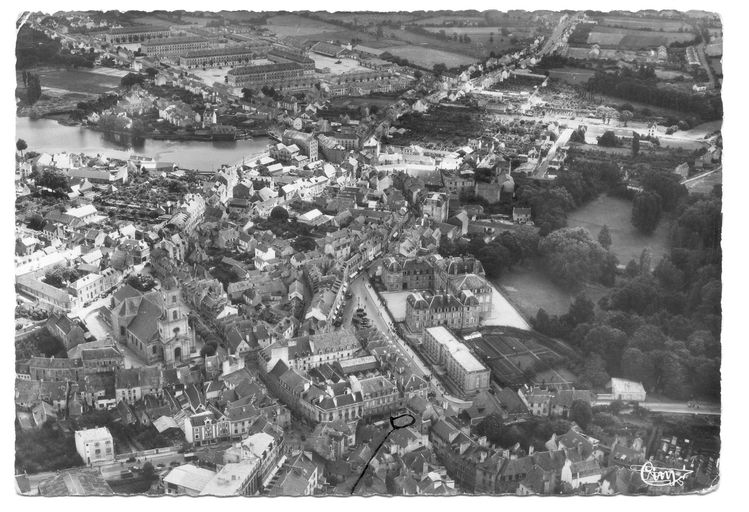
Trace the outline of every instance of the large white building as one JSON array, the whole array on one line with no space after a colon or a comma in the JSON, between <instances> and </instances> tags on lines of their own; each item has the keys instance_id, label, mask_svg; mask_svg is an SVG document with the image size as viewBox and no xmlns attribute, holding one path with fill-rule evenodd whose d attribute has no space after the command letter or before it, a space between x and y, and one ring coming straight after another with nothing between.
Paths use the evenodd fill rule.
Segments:
<instances>
[{"instance_id":1,"label":"large white building","mask_svg":"<svg viewBox=\"0 0 749 512\"><path fill-rule=\"evenodd\" d=\"M75 442L77 451L86 465L95 465L114 461L115 455L114 444L112 436L107 427L102 427L98 428L75 431Z\"/></svg>"},{"instance_id":2,"label":"large white building","mask_svg":"<svg viewBox=\"0 0 749 512\"><path fill-rule=\"evenodd\" d=\"M426 329L424 336L424 347L429 356L436 362L444 366L451 381L457 385L464 394L469 395L490 388L490 370L483 365L469 350L466 346L462 343L443 325Z\"/></svg>"}]
</instances>

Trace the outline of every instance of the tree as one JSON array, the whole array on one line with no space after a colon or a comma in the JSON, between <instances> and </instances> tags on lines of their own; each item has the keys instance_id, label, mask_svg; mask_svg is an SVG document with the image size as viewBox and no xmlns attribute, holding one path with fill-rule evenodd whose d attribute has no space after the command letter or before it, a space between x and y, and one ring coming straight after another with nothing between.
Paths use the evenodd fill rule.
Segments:
<instances>
[{"instance_id":1,"label":"tree","mask_svg":"<svg viewBox=\"0 0 749 512\"><path fill-rule=\"evenodd\" d=\"M687 399L691 394L692 387L688 379L686 367L676 354L666 353L661 364L661 388L664 393L670 397L678 399Z\"/></svg>"},{"instance_id":2,"label":"tree","mask_svg":"<svg viewBox=\"0 0 749 512\"><path fill-rule=\"evenodd\" d=\"M654 171L646 172L641 175L641 181L643 188L647 191L656 193L660 199L660 205L664 211L671 211L675 209L681 199L687 196L688 192L685 186L680 183L681 177L673 173Z\"/></svg>"},{"instance_id":3,"label":"tree","mask_svg":"<svg viewBox=\"0 0 749 512\"><path fill-rule=\"evenodd\" d=\"M284 207L280 206L275 206L271 211L269 219L276 222L286 222L289 217L288 211Z\"/></svg>"},{"instance_id":4,"label":"tree","mask_svg":"<svg viewBox=\"0 0 749 512\"><path fill-rule=\"evenodd\" d=\"M576 297L574 301L570 306L569 311L569 315L575 325L592 321L595 315L595 308L593 303L585 294L581 294Z\"/></svg>"},{"instance_id":5,"label":"tree","mask_svg":"<svg viewBox=\"0 0 749 512\"><path fill-rule=\"evenodd\" d=\"M581 351L586 354L597 353L605 360L606 368L609 373L615 373L619 368L622 353L627 344L627 337L626 333L618 329L603 325L597 325L590 330L581 342Z\"/></svg>"},{"instance_id":6,"label":"tree","mask_svg":"<svg viewBox=\"0 0 749 512\"><path fill-rule=\"evenodd\" d=\"M661 212L660 199L658 195L652 192L646 191L637 193L633 200L632 215L632 224L641 232L645 234L651 234L657 226L660 219Z\"/></svg>"},{"instance_id":7,"label":"tree","mask_svg":"<svg viewBox=\"0 0 749 512\"><path fill-rule=\"evenodd\" d=\"M614 400L609 404L608 408L611 413L615 415L618 415L624 406L624 403L620 400Z\"/></svg>"},{"instance_id":8,"label":"tree","mask_svg":"<svg viewBox=\"0 0 749 512\"><path fill-rule=\"evenodd\" d=\"M605 223L599 232L597 239L601 246L608 250L612 243L610 232L608 227Z\"/></svg>"},{"instance_id":9,"label":"tree","mask_svg":"<svg viewBox=\"0 0 749 512\"><path fill-rule=\"evenodd\" d=\"M581 386L596 388L602 388L607 384L610 379L609 374L606 372L604 360L597 354L593 354L587 358L579 375L579 382Z\"/></svg>"},{"instance_id":10,"label":"tree","mask_svg":"<svg viewBox=\"0 0 749 512\"><path fill-rule=\"evenodd\" d=\"M153 79L159 72L158 70L152 67L150 67L146 69L145 72L149 77L149 78Z\"/></svg>"},{"instance_id":11,"label":"tree","mask_svg":"<svg viewBox=\"0 0 749 512\"><path fill-rule=\"evenodd\" d=\"M599 243L591 238L589 232L583 228L564 228L553 232L543 238L539 244L539 251L544 259L544 265L552 280L567 288L575 288L588 281L598 281L602 276L607 264L607 253Z\"/></svg>"},{"instance_id":12,"label":"tree","mask_svg":"<svg viewBox=\"0 0 749 512\"><path fill-rule=\"evenodd\" d=\"M142 475L145 480L150 481L154 480L155 476L155 472L153 464L148 460L142 467Z\"/></svg>"},{"instance_id":13,"label":"tree","mask_svg":"<svg viewBox=\"0 0 749 512\"><path fill-rule=\"evenodd\" d=\"M134 73L129 73L122 77L120 83L122 87L130 88L135 85L142 85L146 79L143 75Z\"/></svg>"},{"instance_id":14,"label":"tree","mask_svg":"<svg viewBox=\"0 0 749 512\"><path fill-rule=\"evenodd\" d=\"M476 431L479 436L486 436L491 443L498 444L502 436L503 430L503 419L501 415L495 413L491 413L482 420L476 427Z\"/></svg>"},{"instance_id":15,"label":"tree","mask_svg":"<svg viewBox=\"0 0 749 512\"><path fill-rule=\"evenodd\" d=\"M632 143L632 155L636 157L639 153L640 147L640 140L639 136L640 135L635 132L633 132Z\"/></svg>"},{"instance_id":16,"label":"tree","mask_svg":"<svg viewBox=\"0 0 749 512\"><path fill-rule=\"evenodd\" d=\"M35 104L41 97L42 91L39 76L35 74L29 73L27 79L27 86L26 91L27 103L31 105Z\"/></svg>"},{"instance_id":17,"label":"tree","mask_svg":"<svg viewBox=\"0 0 749 512\"><path fill-rule=\"evenodd\" d=\"M571 134L569 141L571 142L585 144L586 142L585 134L586 132L585 126L581 126Z\"/></svg>"},{"instance_id":18,"label":"tree","mask_svg":"<svg viewBox=\"0 0 749 512\"><path fill-rule=\"evenodd\" d=\"M666 337L659 327L650 324L646 324L636 330L633 334L628 343L629 347L640 349L644 352L655 350L663 349L666 342Z\"/></svg>"},{"instance_id":19,"label":"tree","mask_svg":"<svg viewBox=\"0 0 749 512\"><path fill-rule=\"evenodd\" d=\"M19 152L23 155L23 153L28 147L28 146L25 140L19 138L16 143L16 147Z\"/></svg>"},{"instance_id":20,"label":"tree","mask_svg":"<svg viewBox=\"0 0 749 512\"><path fill-rule=\"evenodd\" d=\"M479 251L477 257L481 262L488 278L498 278L504 269L509 266L510 254L508 250L502 245L498 243L490 243Z\"/></svg>"},{"instance_id":21,"label":"tree","mask_svg":"<svg viewBox=\"0 0 749 512\"><path fill-rule=\"evenodd\" d=\"M598 145L606 147L616 147L620 145L620 141L613 131L607 131L598 138Z\"/></svg>"},{"instance_id":22,"label":"tree","mask_svg":"<svg viewBox=\"0 0 749 512\"><path fill-rule=\"evenodd\" d=\"M593 415L591 406L589 403L582 400L574 400L571 405L568 418L578 424L581 428L586 429L593 419Z\"/></svg>"},{"instance_id":23,"label":"tree","mask_svg":"<svg viewBox=\"0 0 749 512\"><path fill-rule=\"evenodd\" d=\"M201 348L200 355L203 357L209 357L215 355L217 350L217 343L214 341L209 341Z\"/></svg>"},{"instance_id":24,"label":"tree","mask_svg":"<svg viewBox=\"0 0 749 512\"><path fill-rule=\"evenodd\" d=\"M253 97L256 95L256 91L252 89L248 88L242 88L241 93L242 91L243 98L245 101L252 102Z\"/></svg>"},{"instance_id":25,"label":"tree","mask_svg":"<svg viewBox=\"0 0 749 512\"><path fill-rule=\"evenodd\" d=\"M625 127L627 127L627 123L633 118L633 113L629 110L624 110L620 113L619 117L622 122L623 122Z\"/></svg>"},{"instance_id":26,"label":"tree","mask_svg":"<svg viewBox=\"0 0 749 512\"><path fill-rule=\"evenodd\" d=\"M675 291L681 290L684 286L685 280L684 272L676 267L668 256L664 256L657 265L654 271L654 275L658 280L662 287L664 287L666 290Z\"/></svg>"},{"instance_id":27,"label":"tree","mask_svg":"<svg viewBox=\"0 0 749 512\"><path fill-rule=\"evenodd\" d=\"M433 73L438 77L442 76L447 70L447 66L443 63L438 63L433 65Z\"/></svg>"}]
</instances>

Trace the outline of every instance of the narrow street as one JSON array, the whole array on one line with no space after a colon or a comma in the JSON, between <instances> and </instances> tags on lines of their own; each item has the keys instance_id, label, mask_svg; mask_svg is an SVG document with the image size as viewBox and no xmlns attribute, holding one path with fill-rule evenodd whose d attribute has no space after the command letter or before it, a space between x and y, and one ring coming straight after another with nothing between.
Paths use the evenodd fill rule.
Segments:
<instances>
[{"instance_id":1,"label":"narrow street","mask_svg":"<svg viewBox=\"0 0 749 512\"><path fill-rule=\"evenodd\" d=\"M422 375L431 377L432 373L429 369L406 343L406 342L398 337L390 327L390 318L385 306L378 303L378 297L369 283L367 274L364 272L352 281L349 289L353 297L347 302L344 312L344 325L350 325L352 316L358 307L362 307L366 313L373 327L383 334L387 339L407 360L411 361L413 367Z\"/></svg>"}]
</instances>

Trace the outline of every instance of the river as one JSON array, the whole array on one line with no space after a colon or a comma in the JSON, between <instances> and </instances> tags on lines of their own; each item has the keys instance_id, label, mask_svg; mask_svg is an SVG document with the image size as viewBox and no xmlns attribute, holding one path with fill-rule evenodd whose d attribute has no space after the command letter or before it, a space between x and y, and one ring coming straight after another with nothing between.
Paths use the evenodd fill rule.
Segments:
<instances>
[{"instance_id":1,"label":"river","mask_svg":"<svg viewBox=\"0 0 749 512\"><path fill-rule=\"evenodd\" d=\"M27 141L29 151L52 153L61 152L95 154L101 154L109 157L125 159L132 154L145 155L160 161L175 162L180 168L207 171L214 170L222 164L235 164L247 156L263 152L270 140L264 137L248 140L211 142L197 141L175 141L146 139L134 147L130 144L120 142L102 133L83 127L62 125L52 119L41 119L33 120L27 117L16 117L16 137Z\"/></svg>"}]
</instances>

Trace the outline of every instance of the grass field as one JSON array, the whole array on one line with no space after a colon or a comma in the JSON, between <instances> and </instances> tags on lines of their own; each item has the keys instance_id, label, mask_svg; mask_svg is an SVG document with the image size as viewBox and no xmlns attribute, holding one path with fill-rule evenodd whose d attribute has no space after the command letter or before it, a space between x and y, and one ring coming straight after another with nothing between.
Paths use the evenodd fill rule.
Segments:
<instances>
[{"instance_id":1,"label":"grass field","mask_svg":"<svg viewBox=\"0 0 749 512\"><path fill-rule=\"evenodd\" d=\"M486 19L482 16L474 17L468 16L435 16L426 18L416 21L416 25L444 25L444 23L454 23L469 22L482 23Z\"/></svg>"},{"instance_id":2,"label":"grass field","mask_svg":"<svg viewBox=\"0 0 749 512\"><path fill-rule=\"evenodd\" d=\"M578 85L586 83L595 73L593 70L580 68L566 67L563 68L549 69L549 75L553 80L557 80L572 85Z\"/></svg>"},{"instance_id":3,"label":"grass field","mask_svg":"<svg viewBox=\"0 0 749 512\"><path fill-rule=\"evenodd\" d=\"M394 13L384 12L380 13L374 12L345 12L323 13L317 12L327 18L341 22L350 23L354 23L360 25L368 25L386 22L408 23L418 19L420 16L410 13Z\"/></svg>"},{"instance_id":4,"label":"grass field","mask_svg":"<svg viewBox=\"0 0 749 512\"><path fill-rule=\"evenodd\" d=\"M280 37L288 37L314 35L326 32L334 32L342 30L339 26L327 23L293 14L274 16L268 19L268 23L263 27L268 29Z\"/></svg>"},{"instance_id":5,"label":"grass field","mask_svg":"<svg viewBox=\"0 0 749 512\"><path fill-rule=\"evenodd\" d=\"M552 315L560 315L567 312L573 297L556 286L545 274L531 267L516 267L511 271L505 272L496 283L500 285L509 298L518 306L526 317L535 317L538 309L542 308Z\"/></svg>"},{"instance_id":6,"label":"grass field","mask_svg":"<svg viewBox=\"0 0 749 512\"><path fill-rule=\"evenodd\" d=\"M587 40L588 45L599 44L603 46L615 47L623 49L632 49L656 47L662 45L667 46L673 42L679 42L688 41L694 38L694 34L690 32L666 32L630 29L623 29L614 27L602 26L596 26L590 33Z\"/></svg>"},{"instance_id":7,"label":"grass field","mask_svg":"<svg viewBox=\"0 0 749 512\"><path fill-rule=\"evenodd\" d=\"M536 33L536 27L530 26L521 26L498 27L426 27L426 30L436 33L444 30L447 35L458 34L458 35L467 34L472 40L481 41L488 40L491 33L497 40L501 35L501 31L504 27L511 33L505 38L514 37L529 37Z\"/></svg>"},{"instance_id":8,"label":"grass field","mask_svg":"<svg viewBox=\"0 0 749 512\"><path fill-rule=\"evenodd\" d=\"M640 234L631 223L631 202L623 199L602 195L595 200L569 214L567 223L571 227L583 227L589 230L593 237L597 237L598 233L603 225L607 225L611 233L612 243L610 250L616 255L621 263L626 265L633 258L637 260L646 246L651 249L653 265L657 263L668 250L669 219L663 216L654 233L650 235Z\"/></svg>"},{"instance_id":9,"label":"grass field","mask_svg":"<svg viewBox=\"0 0 749 512\"><path fill-rule=\"evenodd\" d=\"M393 55L406 59L419 66L430 68L439 63L445 64L449 68L474 63L477 59L465 55L424 47L413 45L402 45L385 48L385 50Z\"/></svg>"},{"instance_id":10,"label":"grass field","mask_svg":"<svg viewBox=\"0 0 749 512\"><path fill-rule=\"evenodd\" d=\"M642 18L638 17L634 18L624 17L605 17L600 20L599 26L614 26L625 27L631 29L652 29L657 31L661 30L668 31L677 31L680 29L687 30L692 29L690 25L680 20L669 20L661 18Z\"/></svg>"},{"instance_id":11,"label":"grass field","mask_svg":"<svg viewBox=\"0 0 749 512\"><path fill-rule=\"evenodd\" d=\"M105 93L119 86L120 82L120 77L88 71L78 70L56 69L44 68L33 71L39 75L42 87L80 93L99 94ZM17 82L22 85L22 81L20 73L17 76Z\"/></svg>"}]
</instances>

